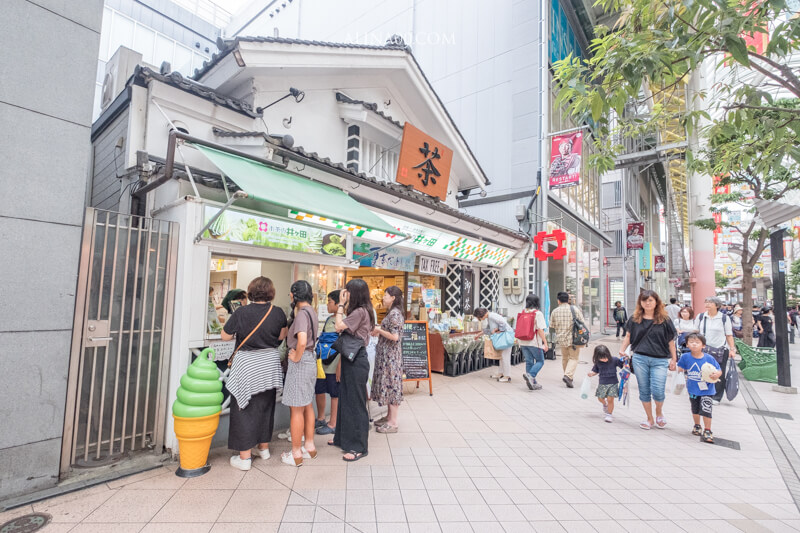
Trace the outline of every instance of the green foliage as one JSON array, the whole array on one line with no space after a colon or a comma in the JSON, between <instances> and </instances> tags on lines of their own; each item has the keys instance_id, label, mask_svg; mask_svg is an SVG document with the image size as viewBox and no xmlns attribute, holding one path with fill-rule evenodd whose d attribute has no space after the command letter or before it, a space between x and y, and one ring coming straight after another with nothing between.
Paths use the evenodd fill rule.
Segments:
<instances>
[{"instance_id":1,"label":"green foliage","mask_svg":"<svg viewBox=\"0 0 800 533\"><path fill-rule=\"evenodd\" d=\"M729 281L723 274L718 271L715 271L715 284L717 288L722 288L726 287Z\"/></svg>"},{"instance_id":2,"label":"green foliage","mask_svg":"<svg viewBox=\"0 0 800 533\"><path fill-rule=\"evenodd\" d=\"M798 285L800 285L800 260L792 262L790 269L789 274L786 278L786 282L788 291L795 293Z\"/></svg>"}]
</instances>

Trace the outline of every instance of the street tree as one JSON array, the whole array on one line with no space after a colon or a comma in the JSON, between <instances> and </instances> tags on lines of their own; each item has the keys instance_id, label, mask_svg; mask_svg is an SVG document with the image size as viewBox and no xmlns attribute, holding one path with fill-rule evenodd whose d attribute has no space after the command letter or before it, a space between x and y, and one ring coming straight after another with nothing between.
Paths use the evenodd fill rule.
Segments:
<instances>
[{"instance_id":1,"label":"street tree","mask_svg":"<svg viewBox=\"0 0 800 533\"><path fill-rule=\"evenodd\" d=\"M721 272L715 270L715 286L720 289L724 288L728 285L729 281L729 279L724 276Z\"/></svg>"},{"instance_id":2,"label":"street tree","mask_svg":"<svg viewBox=\"0 0 800 533\"><path fill-rule=\"evenodd\" d=\"M697 149L686 148L685 156L690 169L721 177L720 185L748 184L757 197L778 200L800 184L791 182L800 162L800 109L796 102L800 95L800 72L791 60L800 47L800 18L794 17L785 0L742 1L736 0L597 0L596 5L618 16L612 27L597 26L588 59L570 56L554 65L554 78L559 87L556 105L563 105L579 124L591 121L594 150L588 161L602 173L613 169L616 157L624 150L622 140L662 130L669 124L680 123L697 139ZM755 218L751 223L736 228L743 240L742 253L743 293L745 309L751 304L752 269L763 251L768 234ZM692 76L700 77L721 69L732 69L735 75L697 92L687 106L669 105L672 97L681 92ZM726 203L746 201L741 191L713 197L712 212L724 210ZM752 335L752 317L745 313L744 330L747 339ZM718 226L711 219L694 222L710 230ZM765 42L769 43L759 47L748 45L748 40ZM629 109L646 109L647 113L629 113Z\"/></svg>"}]
</instances>

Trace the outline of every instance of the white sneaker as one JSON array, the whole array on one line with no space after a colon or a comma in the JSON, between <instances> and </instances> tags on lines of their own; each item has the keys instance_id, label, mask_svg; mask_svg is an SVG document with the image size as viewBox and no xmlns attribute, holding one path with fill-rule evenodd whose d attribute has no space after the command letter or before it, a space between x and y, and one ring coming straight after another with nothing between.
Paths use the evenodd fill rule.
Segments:
<instances>
[{"instance_id":1,"label":"white sneaker","mask_svg":"<svg viewBox=\"0 0 800 533\"><path fill-rule=\"evenodd\" d=\"M258 448L254 448L253 450L258 456L264 460L268 460L270 457L270 452L269 448L263 450Z\"/></svg>"},{"instance_id":2,"label":"white sneaker","mask_svg":"<svg viewBox=\"0 0 800 533\"><path fill-rule=\"evenodd\" d=\"M245 471L250 471L251 467L252 460L248 458L249 459L241 459L239 455L235 455L231 457L230 462L231 466L240 470Z\"/></svg>"},{"instance_id":3,"label":"white sneaker","mask_svg":"<svg viewBox=\"0 0 800 533\"><path fill-rule=\"evenodd\" d=\"M498 374L494 374L490 375L490 379L498 379L504 376L502 375L504 374L496 373Z\"/></svg>"},{"instance_id":4,"label":"white sneaker","mask_svg":"<svg viewBox=\"0 0 800 533\"><path fill-rule=\"evenodd\" d=\"M610 414L606 414L605 419L604 417L605 422L610 423L614 422L613 421L613 416Z\"/></svg>"},{"instance_id":5,"label":"white sneaker","mask_svg":"<svg viewBox=\"0 0 800 533\"><path fill-rule=\"evenodd\" d=\"M510 382L511 380L512 379L508 376L502 376L498 381L502 383Z\"/></svg>"}]
</instances>

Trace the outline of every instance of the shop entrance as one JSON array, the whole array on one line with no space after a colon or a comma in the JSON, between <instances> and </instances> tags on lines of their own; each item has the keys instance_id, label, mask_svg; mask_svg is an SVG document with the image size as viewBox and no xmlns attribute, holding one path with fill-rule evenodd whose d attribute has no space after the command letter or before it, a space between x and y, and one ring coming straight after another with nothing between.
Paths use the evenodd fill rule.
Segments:
<instances>
[{"instance_id":1,"label":"shop entrance","mask_svg":"<svg viewBox=\"0 0 800 533\"><path fill-rule=\"evenodd\" d=\"M149 451L160 453L163 447L168 388L166 382L176 270L178 224L88 208L85 215L68 382L61 464L61 476L71 473L74 467L100 467Z\"/></svg>"}]
</instances>

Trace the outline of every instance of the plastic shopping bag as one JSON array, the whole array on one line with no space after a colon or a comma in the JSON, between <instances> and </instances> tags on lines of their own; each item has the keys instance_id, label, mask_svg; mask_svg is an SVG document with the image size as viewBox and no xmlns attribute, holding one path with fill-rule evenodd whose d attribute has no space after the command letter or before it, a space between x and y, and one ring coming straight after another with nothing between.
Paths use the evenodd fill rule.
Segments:
<instances>
[{"instance_id":1,"label":"plastic shopping bag","mask_svg":"<svg viewBox=\"0 0 800 533\"><path fill-rule=\"evenodd\" d=\"M685 389L685 379L684 374L678 371L673 371L675 372L670 372L670 376L668 378L668 386L667 391L679 396Z\"/></svg>"},{"instance_id":2,"label":"plastic shopping bag","mask_svg":"<svg viewBox=\"0 0 800 533\"><path fill-rule=\"evenodd\" d=\"M581 399L587 399L591 394L592 380L590 376L585 376L581 385L580 393Z\"/></svg>"}]
</instances>

